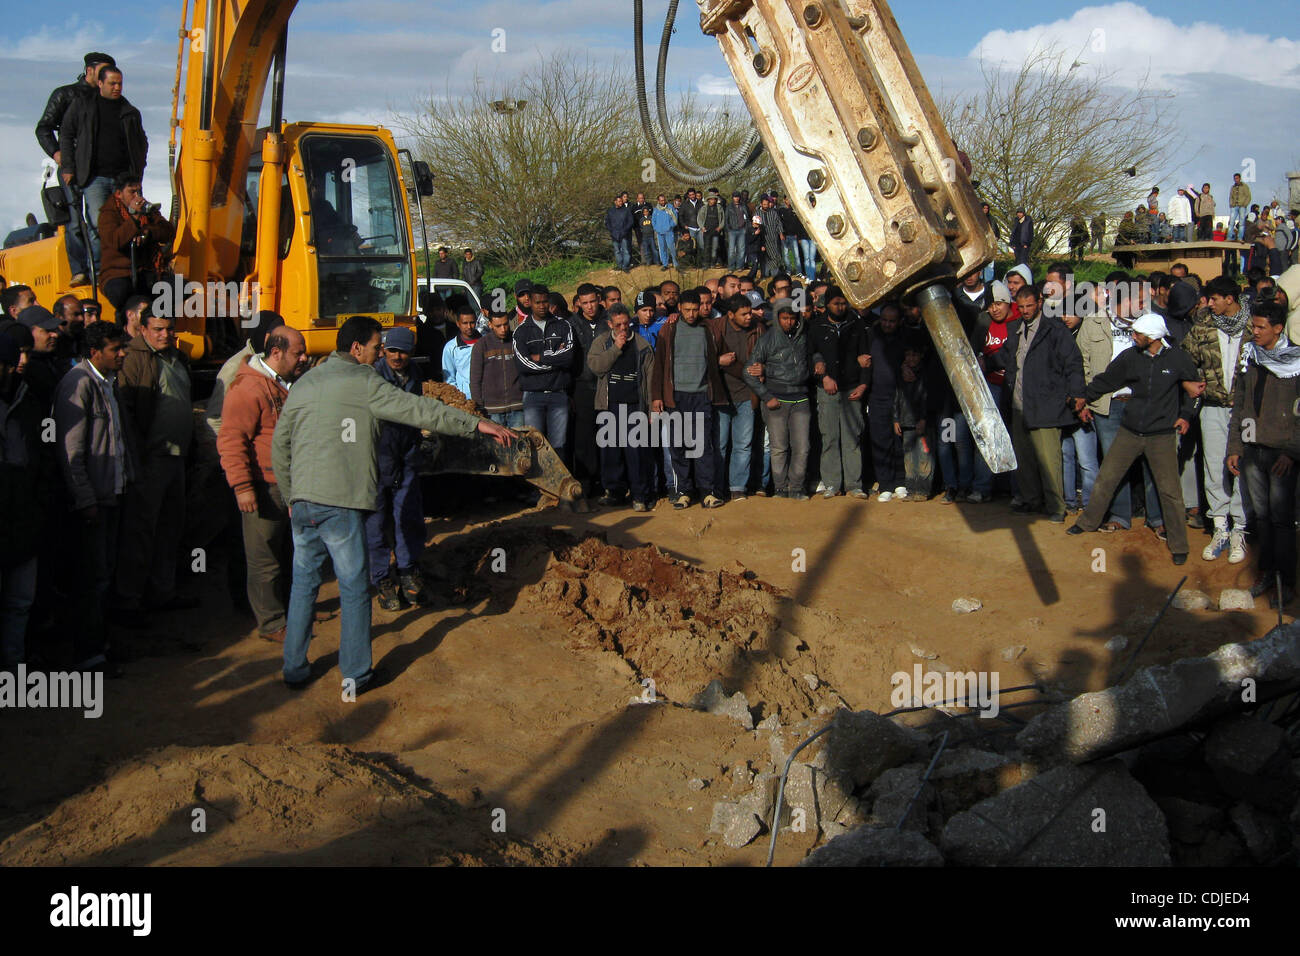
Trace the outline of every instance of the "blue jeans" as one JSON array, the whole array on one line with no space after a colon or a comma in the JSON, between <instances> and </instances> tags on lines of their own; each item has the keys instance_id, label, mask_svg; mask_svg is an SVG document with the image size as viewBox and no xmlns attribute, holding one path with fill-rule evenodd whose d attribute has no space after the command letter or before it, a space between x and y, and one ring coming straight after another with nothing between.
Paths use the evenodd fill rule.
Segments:
<instances>
[{"instance_id":1,"label":"blue jeans","mask_svg":"<svg viewBox=\"0 0 1300 956\"><path fill-rule=\"evenodd\" d=\"M88 276L91 270L91 263L87 257L85 244L82 239L83 215L81 193L69 185L64 183L63 191L68 207L70 220L65 229L65 238L68 261L73 274L84 273ZM92 230L86 229L86 238L93 243Z\"/></svg>"},{"instance_id":2,"label":"blue jeans","mask_svg":"<svg viewBox=\"0 0 1300 956\"><path fill-rule=\"evenodd\" d=\"M569 420L569 398L564 392L556 391L545 392L524 391L523 396L524 407L523 412L525 424L541 432L556 451L557 455L563 456Z\"/></svg>"},{"instance_id":3,"label":"blue jeans","mask_svg":"<svg viewBox=\"0 0 1300 956\"><path fill-rule=\"evenodd\" d=\"M656 233L660 263L663 267L671 267L675 265L676 247L676 236L673 232L661 233Z\"/></svg>"},{"instance_id":4,"label":"blue jeans","mask_svg":"<svg viewBox=\"0 0 1300 956\"><path fill-rule=\"evenodd\" d=\"M314 607L322 581L321 570L327 557L331 560L339 587L341 610L341 631L339 653L339 668L343 678L355 681L354 688L359 691L372 676L371 635L371 605L368 589L368 567L364 511L298 500L291 504L291 525L294 545L293 578L288 609L283 653L285 682L305 681L311 673L306 651L310 642Z\"/></svg>"},{"instance_id":5,"label":"blue jeans","mask_svg":"<svg viewBox=\"0 0 1300 956\"><path fill-rule=\"evenodd\" d=\"M1238 229L1237 236L1237 241L1241 241L1241 230L1244 230L1247 208L1239 206L1230 207L1230 216L1227 227L1228 234L1231 239L1234 227Z\"/></svg>"},{"instance_id":6,"label":"blue jeans","mask_svg":"<svg viewBox=\"0 0 1300 956\"><path fill-rule=\"evenodd\" d=\"M1088 505L1099 467L1097 433L1092 427L1079 424L1062 430L1064 493L1067 506L1073 509L1080 489L1084 508ZM1076 465L1082 473L1081 489L1076 478Z\"/></svg>"},{"instance_id":7,"label":"blue jeans","mask_svg":"<svg viewBox=\"0 0 1300 956\"><path fill-rule=\"evenodd\" d=\"M82 190L85 202L88 231L90 238L91 250L97 273L100 265L100 240L97 229L99 214L102 208L112 197L113 180L108 177L94 177Z\"/></svg>"},{"instance_id":8,"label":"blue jeans","mask_svg":"<svg viewBox=\"0 0 1300 956\"><path fill-rule=\"evenodd\" d=\"M0 665L7 666L15 665L25 658L25 641L29 615L36 596L37 559L35 555L28 559L0 572Z\"/></svg>"},{"instance_id":9,"label":"blue jeans","mask_svg":"<svg viewBox=\"0 0 1300 956\"><path fill-rule=\"evenodd\" d=\"M1185 224L1183 225L1174 225L1172 228L1172 242L1187 242L1189 226Z\"/></svg>"},{"instance_id":10,"label":"blue jeans","mask_svg":"<svg viewBox=\"0 0 1300 956\"><path fill-rule=\"evenodd\" d=\"M783 257L788 273L795 274L800 272L800 265L798 241L795 237L787 235L783 242Z\"/></svg>"},{"instance_id":11,"label":"blue jeans","mask_svg":"<svg viewBox=\"0 0 1300 956\"><path fill-rule=\"evenodd\" d=\"M1286 476L1273 476L1272 468L1282 453L1279 449L1246 443L1241 458L1241 472L1248 489L1253 511L1253 530L1260 573L1272 585L1275 574L1280 574L1283 587L1293 587L1295 583L1296 561L1295 512L1296 478L1294 465Z\"/></svg>"},{"instance_id":12,"label":"blue jeans","mask_svg":"<svg viewBox=\"0 0 1300 956\"><path fill-rule=\"evenodd\" d=\"M755 414L752 404L748 401L743 401L734 408L728 406L719 408L717 416L718 424L717 451L718 475L729 475L729 488L732 494L745 492L749 483ZM728 466L728 452L731 460Z\"/></svg>"},{"instance_id":13,"label":"blue jeans","mask_svg":"<svg viewBox=\"0 0 1300 956\"><path fill-rule=\"evenodd\" d=\"M974 466L975 452L973 438L963 414L957 412L952 418L952 441L944 440L949 427L948 420L940 420L938 434L938 457L945 489L965 492L977 487ZM988 483L982 490L986 495L991 493L991 472L985 467L988 477Z\"/></svg>"},{"instance_id":14,"label":"blue jeans","mask_svg":"<svg viewBox=\"0 0 1300 956\"><path fill-rule=\"evenodd\" d=\"M631 260L631 251L630 240L626 237L622 239L613 240L614 256L615 264L618 269L630 268Z\"/></svg>"},{"instance_id":15,"label":"blue jeans","mask_svg":"<svg viewBox=\"0 0 1300 956\"><path fill-rule=\"evenodd\" d=\"M734 272L744 268L746 247L746 232L745 228L737 229L726 229L727 242L727 269Z\"/></svg>"},{"instance_id":16,"label":"blue jeans","mask_svg":"<svg viewBox=\"0 0 1300 956\"><path fill-rule=\"evenodd\" d=\"M369 558L371 583L376 584L388 576L390 550L396 559L396 565L399 572L409 571L415 567L424 548L425 537L422 494L419 476L409 467L400 484L394 487L380 487L379 492L379 509L366 515L365 528Z\"/></svg>"},{"instance_id":17,"label":"blue jeans","mask_svg":"<svg viewBox=\"0 0 1300 956\"><path fill-rule=\"evenodd\" d=\"M524 411L521 409L506 412L489 414L489 418L496 423L512 429L517 429L526 427Z\"/></svg>"},{"instance_id":18,"label":"blue jeans","mask_svg":"<svg viewBox=\"0 0 1300 956\"><path fill-rule=\"evenodd\" d=\"M798 242L799 256L801 263L800 272L810 279L815 277L817 268L816 257L817 252L815 242L810 238L800 238Z\"/></svg>"}]
</instances>

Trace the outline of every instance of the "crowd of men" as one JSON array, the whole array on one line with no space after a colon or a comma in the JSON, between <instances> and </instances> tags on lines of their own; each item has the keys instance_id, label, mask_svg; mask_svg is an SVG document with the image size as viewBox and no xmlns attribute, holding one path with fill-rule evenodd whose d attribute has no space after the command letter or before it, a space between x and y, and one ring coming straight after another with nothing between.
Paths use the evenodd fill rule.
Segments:
<instances>
[{"instance_id":1,"label":"crowd of men","mask_svg":"<svg viewBox=\"0 0 1300 956\"><path fill-rule=\"evenodd\" d=\"M614 197L612 206L605 212L604 225L612 243L616 268L629 273L636 251L640 265L672 270L687 266L698 268L723 267L735 272L746 271L750 278L787 272L808 282L817 275L817 250L787 196L766 193L752 201L749 190L733 191L728 202L714 186L706 192L692 188L670 198L661 193L651 202L644 193L637 193L634 203L626 190Z\"/></svg>"}]
</instances>

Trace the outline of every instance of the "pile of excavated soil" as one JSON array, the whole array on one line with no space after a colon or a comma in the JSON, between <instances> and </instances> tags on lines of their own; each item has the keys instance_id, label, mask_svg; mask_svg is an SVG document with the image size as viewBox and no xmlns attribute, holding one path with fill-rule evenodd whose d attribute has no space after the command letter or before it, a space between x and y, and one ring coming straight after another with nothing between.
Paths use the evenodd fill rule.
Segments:
<instances>
[{"instance_id":1,"label":"pile of excavated soil","mask_svg":"<svg viewBox=\"0 0 1300 956\"><path fill-rule=\"evenodd\" d=\"M422 387L424 396L436 399L452 407L483 417L477 406L458 389L451 385L445 383L425 381Z\"/></svg>"},{"instance_id":2,"label":"pile of excavated soil","mask_svg":"<svg viewBox=\"0 0 1300 956\"><path fill-rule=\"evenodd\" d=\"M122 763L109 773L104 783L64 801L47 818L18 832L0 844L0 859L7 865L79 865L110 866L156 864L210 865L233 860L253 864L440 865L530 865L560 862L555 851L546 852L493 831L492 807L458 805L389 757L357 753L338 745L241 744L219 747L166 747Z\"/></svg>"},{"instance_id":3,"label":"pile of excavated soil","mask_svg":"<svg viewBox=\"0 0 1300 956\"><path fill-rule=\"evenodd\" d=\"M733 570L700 570L668 556L653 545L627 550L590 538L570 547L557 549L532 592L533 600L571 625L576 640L619 653L641 679L653 679L657 695L685 703L716 678L730 694L742 690L759 720L776 713L784 723L841 705L838 693L821 681L804 676L820 674L817 658L807 640L843 631L843 625L831 617L799 607L733 561Z\"/></svg>"}]
</instances>

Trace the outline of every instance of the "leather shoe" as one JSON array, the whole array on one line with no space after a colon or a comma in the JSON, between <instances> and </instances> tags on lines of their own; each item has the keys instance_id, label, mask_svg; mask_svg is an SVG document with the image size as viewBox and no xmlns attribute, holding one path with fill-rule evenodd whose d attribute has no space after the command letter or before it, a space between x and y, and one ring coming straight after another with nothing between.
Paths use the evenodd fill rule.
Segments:
<instances>
[{"instance_id":1,"label":"leather shoe","mask_svg":"<svg viewBox=\"0 0 1300 956\"><path fill-rule=\"evenodd\" d=\"M1080 535L1084 533L1084 529L1083 529L1076 523L1067 529L1067 534L1074 535Z\"/></svg>"},{"instance_id":2,"label":"leather shoe","mask_svg":"<svg viewBox=\"0 0 1300 956\"><path fill-rule=\"evenodd\" d=\"M259 637L263 640L282 644L284 641L287 627L283 626L274 631L266 633L260 633Z\"/></svg>"}]
</instances>

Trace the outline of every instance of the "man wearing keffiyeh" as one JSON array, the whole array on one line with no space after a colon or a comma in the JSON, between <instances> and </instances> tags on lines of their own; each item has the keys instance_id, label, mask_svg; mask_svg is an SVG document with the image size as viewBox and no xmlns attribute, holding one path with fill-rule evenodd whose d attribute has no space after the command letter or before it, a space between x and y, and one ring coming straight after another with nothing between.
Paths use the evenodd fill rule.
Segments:
<instances>
[{"instance_id":1,"label":"man wearing keffiyeh","mask_svg":"<svg viewBox=\"0 0 1300 956\"><path fill-rule=\"evenodd\" d=\"M1250 312L1240 303L1240 290L1234 281L1221 275L1207 283L1206 290L1210 306L1209 314L1192 327L1183 344L1207 385L1199 413L1203 452L1203 480L1209 515L1213 522L1213 537L1202 553L1203 560L1216 560L1225 549L1229 550L1229 563L1239 563L1245 559L1245 518L1240 489L1224 463L1232 405L1233 386L1247 332Z\"/></svg>"},{"instance_id":2,"label":"man wearing keffiyeh","mask_svg":"<svg viewBox=\"0 0 1300 956\"><path fill-rule=\"evenodd\" d=\"M1225 465L1233 475L1243 475L1252 507L1260 576L1251 589L1252 596L1262 596L1280 582L1280 591L1270 598L1270 607L1285 605L1295 597L1296 548L1295 527L1296 460L1300 457L1300 417L1296 413L1300 398L1300 346L1291 345L1284 332L1286 316L1277 303L1262 303L1255 308L1251 323L1252 341L1241 348L1242 369L1236 375Z\"/></svg>"}]
</instances>

